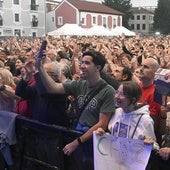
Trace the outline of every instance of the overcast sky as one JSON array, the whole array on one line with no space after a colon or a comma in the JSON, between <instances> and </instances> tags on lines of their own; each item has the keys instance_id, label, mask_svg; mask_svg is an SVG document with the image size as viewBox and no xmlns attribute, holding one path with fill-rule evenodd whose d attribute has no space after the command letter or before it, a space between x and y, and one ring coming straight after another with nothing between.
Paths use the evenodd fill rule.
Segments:
<instances>
[{"instance_id":1,"label":"overcast sky","mask_svg":"<svg viewBox=\"0 0 170 170\"><path fill-rule=\"evenodd\" d=\"M141 6L157 6L157 1L159 0L131 0L132 6L136 7ZM87 1L97 2L101 2L104 0L89 0Z\"/></svg>"},{"instance_id":2,"label":"overcast sky","mask_svg":"<svg viewBox=\"0 0 170 170\"><path fill-rule=\"evenodd\" d=\"M146 6L157 6L157 4L158 0L131 0L131 1L133 7ZM101 2L105 0L88 0L86 1L97 2L101 3ZM63 0L55 0L60 2Z\"/></svg>"},{"instance_id":3,"label":"overcast sky","mask_svg":"<svg viewBox=\"0 0 170 170\"><path fill-rule=\"evenodd\" d=\"M131 0L132 6L136 7L141 6L157 6L157 4L158 0Z\"/></svg>"}]
</instances>

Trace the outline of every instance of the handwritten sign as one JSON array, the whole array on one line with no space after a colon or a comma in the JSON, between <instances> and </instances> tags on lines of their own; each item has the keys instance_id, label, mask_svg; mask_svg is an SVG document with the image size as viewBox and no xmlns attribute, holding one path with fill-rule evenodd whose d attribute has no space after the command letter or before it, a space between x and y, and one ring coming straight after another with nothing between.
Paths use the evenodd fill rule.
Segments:
<instances>
[{"instance_id":1,"label":"handwritten sign","mask_svg":"<svg viewBox=\"0 0 170 170\"><path fill-rule=\"evenodd\" d=\"M134 169L141 170L145 170L147 164L149 159L152 148L152 146L150 145L145 145L142 140L130 139L126 138L116 137L110 135L106 135L100 136L95 134L95 131L93 134L94 154L94 166L95 170L101 170L105 169L110 170L136 170Z\"/></svg>"}]
</instances>

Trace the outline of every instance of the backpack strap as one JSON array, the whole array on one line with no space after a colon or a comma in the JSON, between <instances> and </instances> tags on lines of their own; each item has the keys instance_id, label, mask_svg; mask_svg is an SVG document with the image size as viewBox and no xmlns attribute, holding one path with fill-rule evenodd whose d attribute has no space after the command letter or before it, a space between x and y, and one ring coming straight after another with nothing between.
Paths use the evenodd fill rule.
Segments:
<instances>
[{"instance_id":1,"label":"backpack strap","mask_svg":"<svg viewBox=\"0 0 170 170\"><path fill-rule=\"evenodd\" d=\"M106 87L107 83L103 82L105 83L103 83L99 86L98 87L96 90L91 92L91 94L89 94L90 96L85 102L83 106L79 109L79 117L83 111L88 104L94 96L96 96L100 91Z\"/></svg>"},{"instance_id":2,"label":"backpack strap","mask_svg":"<svg viewBox=\"0 0 170 170\"><path fill-rule=\"evenodd\" d=\"M139 118L137 123L136 124L135 128L131 137L132 138L133 138L137 128L141 119L144 114L141 114Z\"/></svg>"}]
</instances>

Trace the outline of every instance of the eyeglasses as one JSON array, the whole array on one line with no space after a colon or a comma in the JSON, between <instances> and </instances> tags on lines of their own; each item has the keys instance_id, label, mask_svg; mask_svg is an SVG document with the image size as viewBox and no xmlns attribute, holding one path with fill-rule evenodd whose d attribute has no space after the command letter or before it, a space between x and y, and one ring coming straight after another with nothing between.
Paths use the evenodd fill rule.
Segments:
<instances>
[{"instance_id":1,"label":"eyeglasses","mask_svg":"<svg viewBox=\"0 0 170 170\"><path fill-rule=\"evenodd\" d=\"M57 76L57 74L53 72L47 72L49 76Z\"/></svg>"},{"instance_id":2,"label":"eyeglasses","mask_svg":"<svg viewBox=\"0 0 170 170\"><path fill-rule=\"evenodd\" d=\"M123 92L123 91L116 90L115 95L122 97L125 97L124 93Z\"/></svg>"}]
</instances>

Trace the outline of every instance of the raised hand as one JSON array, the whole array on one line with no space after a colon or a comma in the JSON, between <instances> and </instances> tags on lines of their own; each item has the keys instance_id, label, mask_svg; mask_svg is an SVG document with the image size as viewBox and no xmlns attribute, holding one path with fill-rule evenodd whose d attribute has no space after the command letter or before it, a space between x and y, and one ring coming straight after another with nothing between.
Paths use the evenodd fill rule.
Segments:
<instances>
[{"instance_id":1,"label":"raised hand","mask_svg":"<svg viewBox=\"0 0 170 170\"><path fill-rule=\"evenodd\" d=\"M22 68L21 74L22 78L26 81L28 81L32 78L34 71L34 62L32 61L30 61L26 63L24 67L25 68Z\"/></svg>"}]
</instances>

